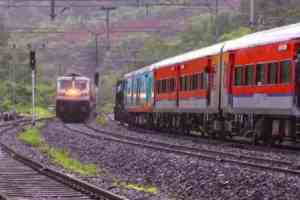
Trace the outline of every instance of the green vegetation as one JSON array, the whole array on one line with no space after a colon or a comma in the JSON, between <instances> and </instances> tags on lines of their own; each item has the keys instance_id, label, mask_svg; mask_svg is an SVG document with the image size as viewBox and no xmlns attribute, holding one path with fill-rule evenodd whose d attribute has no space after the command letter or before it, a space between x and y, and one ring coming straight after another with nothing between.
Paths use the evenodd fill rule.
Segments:
<instances>
[{"instance_id":1,"label":"green vegetation","mask_svg":"<svg viewBox=\"0 0 300 200\"><path fill-rule=\"evenodd\" d=\"M79 161L72 158L71 157L70 153L66 150L55 148L47 144L42 137L41 131L42 125L40 124L36 127L27 128L24 132L19 133L18 138L19 140L36 148L44 154L48 156L52 162L58 165L71 172L77 173L84 176L94 176L100 174L95 164L84 164ZM158 188L152 185L145 185L125 182L114 178L116 186L121 188L143 192L147 193L156 194L158 193ZM104 170L102 171L107 174L109 174Z\"/></svg>"},{"instance_id":2,"label":"green vegetation","mask_svg":"<svg viewBox=\"0 0 300 200\"><path fill-rule=\"evenodd\" d=\"M22 113L24 115L28 115L28 116L32 114L32 109L31 105L23 105L19 104L14 106L10 104L6 107L9 108L6 110L9 110L13 108L15 108L17 113ZM47 108L43 107L37 106L35 111L38 118L46 118L53 117L54 115L54 113Z\"/></svg>"},{"instance_id":3,"label":"green vegetation","mask_svg":"<svg viewBox=\"0 0 300 200\"><path fill-rule=\"evenodd\" d=\"M156 187L152 186L146 186L138 184L128 183L125 185L124 185L126 188L135 190L140 191L147 193L151 193L155 194L159 191L158 190Z\"/></svg>"},{"instance_id":4,"label":"green vegetation","mask_svg":"<svg viewBox=\"0 0 300 200\"><path fill-rule=\"evenodd\" d=\"M236 30L234 30L230 32L223 34L220 39L222 40L220 41L225 41L233 39L238 38L251 33L253 31L249 28L245 27L240 27Z\"/></svg>"},{"instance_id":5,"label":"green vegetation","mask_svg":"<svg viewBox=\"0 0 300 200\"><path fill-rule=\"evenodd\" d=\"M100 106L99 106L98 110L102 113L105 114L109 114L113 112L114 104L112 103L106 103L104 104Z\"/></svg>"},{"instance_id":6,"label":"green vegetation","mask_svg":"<svg viewBox=\"0 0 300 200\"><path fill-rule=\"evenodd\" d=\"M102 74L100 78L101 82L99 92L100 90L99 94L100 104L105 106L104 107L110 108L106 105L113 104L115 86L117 81L121 76L121 72L117 72L112 70L104 74ZM101 107L103 107L102 105Z\"/></svg>"},{"instance_id":7,"label":"green vegetation","mask_svg":"<svg viewBox=\"0 0 300 200\"><path fill-rule=\"evenodd\" d=\"M35 147L38 147L42 145L43 141L41 137L40 130L37 128L29 128L31 129L26 129L25 131L18 135L18 138L22 141Z\"/></svg>"},{"instance_id":8,"label":"green vegetation","mask_svg":"<svg viewBox=\"0 0 300 200\"><path fill-rule=\"evenodd\" d=\"M31 112L31 90L32 90L31 86L30 73L28 65L21 65L16 69L18 69L15 75L16 82L14 83L6 76L3 75L9 74L5 66L3 69L0 65L0 79L3 80L0 84L0 110L5 111L15 108L17 112L23 113L27 114ZM38 104L37 113L43 116L48 116L52 114L47 110L49 105L53 104L55 93L55 86L48 81L38 80L38 83L36 87L37 95L37 106Z\"/></svg>"},{"instance_id":9,"label":"green vegetation","mask_svg":"<svg viewBox=\"0 0 300 200\"><path fill-rule=\"evenodd\" d=\"M97 116L96 121L99 125L103 126L107 126L107 119L105 115L103 114L101 114Z\"/></svg>"},{"instance_id":10,"label":"green vegetation","mask_svg":"<svg viewBox=\"0 0 300 200\"><path fill-rule=\"evenodd\" d=\"M67 170L75 173L79 173L80 175L89 176L97 175L97 169L96 165L92 164L84 164L77 160L73 159L68 151L59 149L52 147L46 143L42 137L40 127L36 127L32 128L28 128L23 132L18 135L18 139L38 149L43 153L48 156L53 162Z\"/></svg>"},{"instance_id":11,"label":"green vegetation","mask_svg":"<svg viewBox=\"0 0 300 200\"><path fill-rule=\"evenodd\" d=\"M52 147L48 147L47 149L43 148L43 151L46 152L55 163L62 166L63 167L67 170L87 176L96 175L97 175L97 168L95 164L83 164L79 161L71 158L69 151L57 149Z\"/></svg>"},{"instance_id":12,"label":"green vegetation","mask_svg":"<svg viewBox=\"0 0 300 200\"><path fill-rule=\"evenodd\" d=\"M118 187L127 189L134 190L146 193L157 194L158 192L158 191L157 187L156 187L152 185L145 185L132 183L122 182L117 182L115 183Z\"/></svg>"}]
</instances>

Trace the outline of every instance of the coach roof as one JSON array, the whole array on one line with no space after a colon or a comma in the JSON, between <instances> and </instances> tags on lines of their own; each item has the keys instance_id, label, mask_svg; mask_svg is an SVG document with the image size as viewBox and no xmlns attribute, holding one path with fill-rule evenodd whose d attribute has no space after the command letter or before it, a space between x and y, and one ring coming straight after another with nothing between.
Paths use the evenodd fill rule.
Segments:
<instances>
[{"instance_id":1,"label":"coach roof","mask_svg":"<svg viewBox=\"0 0 300 200\"><path fill-rule=\"evenodd\" d=\"M229 51L239 49L248 48L258 46L275 43L278 42L282 42L298 38L300 38L300 23L296 23L298 24L294 24L286 26L276 28L250 34L234 40L227 42L225 46L224 51Z\"/></svg>"},{"instance_id":2,"label":"coach roof","mask_svg":"<svg viewBox=\"0 0 300 200\"><path fill-rule=\"evenodd\" d=\"M225 43L219 43L214 45L200 49L192 51L170 58L169 58L153 64L156 67L154 68L158 68L171 65L183 63L192 60L208 56L215 55L220 53Z\"/></svg>"},{"instance_id":3,"label":"coach roof","mask_svg":"<svg viewBox=\"0 0 300 200\"><path fill-rule=\"evenodd\" d=\"M220 43L215 45L200 49L192 51L169 58L163 60L155 63L146 67L140 69L129 73L124 76L126 77L130 77L130 76L142 73L146 71L151 71L158 68L169 66L176 64L182 63L199 58L217 54L221 52L221 50L225 43Z\"/></svg>"},{"instance_id":4,"label":"coach roof","mask_svg":"<svg viewBox=\"0 0 300 200\"><path fill-rule=\"evenodd\" d=\"M169 58L163 60L129 73L124 76L128 77L133 75L142 73L146 71L151 71L158 68L169 66L182 63L199 58L215 55L221 52L223 47L223 51L229 51L246 48L258 46L268 44L287 41L293 39L300 38L300 23L290 25L276 28L250 34L237 39L224 42L220 43L207 47L192 51Z\"/></svg>"}]
</instances>

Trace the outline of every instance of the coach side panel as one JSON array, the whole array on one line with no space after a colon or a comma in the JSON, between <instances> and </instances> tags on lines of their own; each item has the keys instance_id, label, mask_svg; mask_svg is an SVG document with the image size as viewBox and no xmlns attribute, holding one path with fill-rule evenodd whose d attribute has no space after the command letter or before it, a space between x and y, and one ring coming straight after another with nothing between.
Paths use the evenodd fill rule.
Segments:
<instances>
[{"instance_id":1,"label":"coach side panel","mask_svg":"<svg viewBox=\"0 0 300 200\"><path fill-rule=\"evenodd\" d=\"M292 43L287 42L285 43L279 43L245 49L237 50L234 54L232 73L233 78L231 82L232 88L231 94L232 96L232 100L231 105L233 113L247 113L262 114L285 115L289 115L293 112L295 84L294 79L294 63L293 59L294 55L294 47Z\"/></svg>"}]
</instances>

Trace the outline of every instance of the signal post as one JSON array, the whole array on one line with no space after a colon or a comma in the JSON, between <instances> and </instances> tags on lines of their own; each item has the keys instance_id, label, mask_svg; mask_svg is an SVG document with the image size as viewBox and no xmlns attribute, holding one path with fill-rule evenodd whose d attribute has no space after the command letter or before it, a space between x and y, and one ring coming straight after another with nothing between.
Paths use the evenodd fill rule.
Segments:
<instances>
[{"instance_id":1,"label":"signal post","mask_svg":"<svg viewBox=\"0 0 300 200\"><path fill-rule=\"evenodd\" d=\"M35 51L31 50L30 53L30 63L32 78L32 123L34 127L35 125L36 120L35 105L35 99L36 93L35 95L36 75L36 56Z\"/></svg>"}]
</instances>

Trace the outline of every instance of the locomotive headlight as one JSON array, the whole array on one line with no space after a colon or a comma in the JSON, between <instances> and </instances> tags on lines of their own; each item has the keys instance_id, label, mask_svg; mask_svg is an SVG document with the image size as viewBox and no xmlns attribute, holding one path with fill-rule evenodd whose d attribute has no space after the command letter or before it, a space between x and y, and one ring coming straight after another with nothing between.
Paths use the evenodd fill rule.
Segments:
<instances>
[{"instance_id":1,"label":"locomotive headlight","mask_svg":"<svg viewBox=\"0 0 300 200\"><path fill-rule=\"evenodd\" d=\"M67 90L66 93L67 96L80 96L80 92L76 89L70 88L72 89Z\"/></svg>"}]
</instances>

